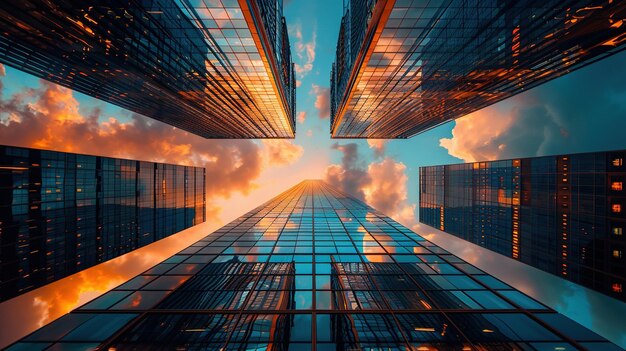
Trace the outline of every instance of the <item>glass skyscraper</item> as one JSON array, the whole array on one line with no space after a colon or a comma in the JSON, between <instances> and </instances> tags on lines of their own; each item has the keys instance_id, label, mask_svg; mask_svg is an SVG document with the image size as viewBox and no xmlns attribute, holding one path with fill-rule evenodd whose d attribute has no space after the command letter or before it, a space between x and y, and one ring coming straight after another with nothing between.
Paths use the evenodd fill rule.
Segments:
<instances>
[{"instance_id":1,"label":"glass skyscraper","mask_svg":"<svg viewBox=\"0 0 626 351\"><path fill-rule=\"evenodd\" d=\"M626 225L626 194L623 186L626 181L626 151L612 151L461 164L420 168L420 221L441 230L537 268L622 300L626 302L626 241L623 231Z\"/></svg>"},{"instance_id":2,"label":"glass skyscraper","mask_svg":"<svg viewBox=\"0 0 626 351\"><path fill-rule=\"evenodd\" d=\"M617 346L433 244L376 210L320 181L305 181L246 214L150 269L13 344L8 350L72 349L139 350L201 349L206 350L576 350L621 350Z\"/></svg>"},{"instance_id":3,"label":"glass skyscraper","mask_svg":"<svg viewBox=\"0 0 626 351\"><path fill-rule=\"evenodd\" d=\"M205 221L205 169L201 168L76 154L6 146L0 147L0 302L111 259Z\"/></svg>"},{"instance_id":4,"label":"glass skyscraper","mask_svg":"<svg viewBox=\"0 0 626 351\"><path fill-rule=\"evenodd\" d=\"M37 1L33 0L0 0L0 62L50 81L207 138L293 138L295 134L295 79L286 24L283 15L282 0L218 0L214 1L174 0Z\"/></svg>"},{"instance_id":5,"label":"glass skyscraper","mask_svg":"<svg viewBox=\"0 0 626 351\"><path fill-rule=\"evenodd\" d=\"M336 58L331 75L331 135L336 138L407 138L450 120L463 116L622 50L626 41L626 28L623 24L626 1L506 0L345 0L345 14L341 23Z\"/></svg>"}]
</instances>

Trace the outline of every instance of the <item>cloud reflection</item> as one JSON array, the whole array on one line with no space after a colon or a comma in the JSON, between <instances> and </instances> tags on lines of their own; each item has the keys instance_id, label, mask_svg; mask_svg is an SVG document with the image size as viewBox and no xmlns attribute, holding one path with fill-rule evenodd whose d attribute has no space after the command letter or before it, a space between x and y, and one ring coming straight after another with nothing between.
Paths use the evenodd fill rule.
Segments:
<instances>
[{"instance_id":1,"label":"cloud reflection","mask_svg":"<svg viewBox=\"0 0 626 351\"><path fill-rule=\"evenodd\" d=\"M0 328L0 348L10 343L65 314L124 282L199 240L222 225L217 222L206 222L114 259L24 294L0 304L0 314L3 318L2 328ZM138 299L132 303L141 303ZM10 318L12 323L5 323Z\"/></svg>"}]
</instances>

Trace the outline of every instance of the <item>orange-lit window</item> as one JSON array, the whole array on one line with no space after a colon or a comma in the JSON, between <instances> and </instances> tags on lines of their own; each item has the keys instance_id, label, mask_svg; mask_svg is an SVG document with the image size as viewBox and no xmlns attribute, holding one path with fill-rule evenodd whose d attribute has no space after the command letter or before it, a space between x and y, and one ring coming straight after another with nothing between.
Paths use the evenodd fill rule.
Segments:
<instances>
[{"instance_id":1,"label":"orange-lit window","mask_svg":"<svg viewBox=\"0 0 626 351\"><path fill-rule=\"evenodd\" d=\"M622 227L614 227L613 230L613 234L617 236L621 236L623 233L623 231Z\"/></svg>"},{"instance_id":2,"label":"orange-lit window","mask_svg":"<svg viewBox=\"0 0 626 351\"><path fill-rule=\"evenodd\" d=\"M612 164L613 162L613 166L622 166L623 164L623 159L621 158L615 158L614 160L613 158Z\"/></svg>"},{"instance_id":3,"label":"orange-lit window","mask_svg":"<svg viewBox=\"0 0 626 351\"><path fill-rule=\"evenodd\" d=\"M612 207L612 212L616 213L620 213L621 211L621 204L613 204Z\"/></svg>"},{"instance_id":4,"label":"orange-lit window","mask_svg":"<svg viewBox=\"0 0 626 351\"><path fill-rule=\"evenodd\" d=\"M622 258L622 251L620 250L616 249L614 250L613 251L613 257L616 258Z\"/></svg>"},{"instance_id":5,"label":"orange-lit window","mask_svg":"<svg viewBox=\"0 0 626 351\"><path fill-rule=\"evenodd\" d=\"M612 288L613 292L620 293L623 291L621 283L614 283L613 285L612 283Z\"/></svg>"},{"instance_id":6,"label":"orange-lit window","mask_svg":"<svg viewBox=\"0 0 626 351\"><path fill-rule=\"evenodd\" d=\"M612 190L617 191L622 191L623 189L623 185L621 181L617 182L616 180L616 182L612 182L611 187Z\"/></svg>"}]
</instances>

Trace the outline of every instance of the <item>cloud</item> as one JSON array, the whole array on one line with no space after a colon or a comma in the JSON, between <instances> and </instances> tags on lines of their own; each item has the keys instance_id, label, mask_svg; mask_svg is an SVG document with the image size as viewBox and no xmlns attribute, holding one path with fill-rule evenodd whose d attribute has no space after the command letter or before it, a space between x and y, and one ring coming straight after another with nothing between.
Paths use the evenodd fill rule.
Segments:
<instances>
[{"instance_id":1,"label":"cloud","mask_svg":"<svg viewBox=\"0 0 626 351\"><path fill-rule=\"evenodd\" d=\"M448 150L449 154L467 162L522 157L529 157L556 154L601 151L626 148L626 140L623 136L623 131L626 127L626 70L615 70L614 67L621 67L626 56L622 53L516 96L496 105L484 109L457 120L451 138L440 139L440 145Z\"/></svg>"},{"instance_id":2,"label":"cloud","mask_svg":"<svg viewBox=\"0 0 626 351\"><path fill-rule=\"evenodd\" d=\"M358 145L354 143L341 144L335 143L330 147L343 153L341 165L334 164L327 167L325 175L325 181L362 200L366 199L362 189L365 185L371 181L366 169L365 164L359 161L358 149Z\"/></svg>"},{"instance_id":3,"label":"cloud","mask_svg":"<svg viewBox=\"0 0 626 351\"><path fill-rule=\"evenodd\" d=\"M407 200L407 184L408 178L406 174L406 167L402 162L398 162L387 156L384 160L369 164L367 173L368 173L370 181L363 186L362 190L365 196L365 200L369 205L393 218L403 224L409 226L415 223L415 204L410 204Z\"/></svg>"},{"instance_id":4,"label":"cloud","mask_svg":"<svg viewBox=\"0 0 626 351\"><path fill-rule=\"evenodd\" d=\"M316 99L314 105L318 110L320 119L325 119L330 117L330 88L320 86L313 84L312 87L312 93L316 95Z\"/></svg>"},{"instance_id":5,"label":"cloud","mask_svg":"<svg viewBox=\"0 0 626 351\"><path fill-rule=\"evenodd\" d=\"M381 139L367 139L368 146L372 149L374 150L375 154L376 157L380 157L384 156L387 140Z\"/></svg>"},{"instance_id":6,"label":"cloud","mask_svg":"<svg viewBox=\"0 0 626 351\"><path fill-rule=\"evenodd\" d=\"M302 146L293 143L293 140L277 139L269 139L267 140L263 140L266 161L269 166L282 166L292 164L299 160L305 151Z\"/></svg>"},{"instance_id":7,"label":"cloud","mask_svg":"<svg viewBox=\"0 0 626 351\"><path fill-rule=\"evenodd\" d=\"M1 62L0 65L0 77L2 77L6 75L6 71L5 67Z\"/></svg>"},{"instance_id":8,"label":"cloud","mask_svg":"<svg viewBox=\"0 0 626 351\"><path fill-rule=\"evenodd\" d=\"M246 194L256 187L255 181L267 165L264 161L262 147L252 140L211 140L202 138L134 113L126 123L112 117L101 123L103 117L101 111L97 108L84 115L79 112L79 104L70 90L42 80L39 87L25 90L5 99L0 96L0 138L3 144L106 156L206 167L208 177L207 186L207 215L217 215L220 209L211 208L211 201L218 197L227 198L236 192ZM278 148L280 152L272 151L269 161L273 163L292 160L295 154L291 147Z\"/></svg>"},{"instance_id":9,"label":"cloud","mask_svg":"<svg viewBox=\"0 0 626 351\"><path fill-rule=\"evenodd\" d=\"M297 121L302 124L303 123L305 122L307 114L305 111L302 111L297 114Z\"/></svg>"},{"instance_id":10,"label":"cloud","mask_svg":"<svg viewBox=\"0 0 626 351\"><path fill-rule=\"evenodd\" d=\"M296 23L292 28L292 35L295 36L295 46L296 58L301 62L295 62L295 71L299 78L301 79L311 71L312 71L316 55L316 30L313 30L311 40L306 43L303 39L302 27L300 23Z\"/></svg>"},{"instance_id":11,"label":"cloud","mask_svg":"<svg viewBox=\"0 0 626 351\"><path fill-rule=\"evenodd\" d=\"M408 177L406 173L406 166L390 157L386 157L381 161L367 164L359 158L357 143L340 144L334 143L331 148L343 152L342 164L332 164L326 168L325 181L354 196L364 201L373 207L409 227L416 224L414 204L409 203L407 196L407 187Z\"/></svg>"}]
</instances>

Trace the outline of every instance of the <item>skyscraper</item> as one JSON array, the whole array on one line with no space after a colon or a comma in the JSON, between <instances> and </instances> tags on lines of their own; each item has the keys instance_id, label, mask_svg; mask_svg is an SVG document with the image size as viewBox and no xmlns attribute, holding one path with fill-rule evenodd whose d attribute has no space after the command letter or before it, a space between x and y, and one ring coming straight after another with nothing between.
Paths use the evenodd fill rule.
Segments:
<instances>
[{"instance_id":1,"label":"skyscraper","mask_svg":"<svg viewBox=\"0 0 626 351\"><path fill-rule=\"evenodd\" d=\"M295 134L295 79L287 30L283 14L282 0L221 1L161 0L148 1L130 0L81 1L77 0L63 1L8 0L0 2L0 62L42 78L207 138L293 138Z\"/></svg>"},{"instance_id":2,"label":"skyscraper","mask_svg":"<svg viewBox=\"0 0 626 351\"><path fill-rule=\"evenodd\" d=\"M96 347L111 350L149 349L272 350L436 350L570 350L587 348L591 350L620 350L617 346L433 244L365 204L319 181L305 181L255 209L145 272L12 345L8 350L45 348Z\"/></svg>"},{"instance_id":3,"label":"skyscraper","mask_svg":"<svg viewBox=\"0 0 626 351\"><path fill-rule=\"evenodd\" d=\"M623 24L626 8L625 1L573 1L551 0L542 1L456 0L421 1L401 0L345 0L345 13L341 23L336 59L331 74L331 135L336 138L407 138L453 119L463 116L622 50L626 41L626 28Z\"/></svg>"},{"instance_id":4,"label":"skyscraper","mask_svg":"<svg viewBox=\"0 0 626 351\"><path fill-rule=\"evenodd\" d=\"M623 163L626 151L615 151L482 162L420 168L420 221L441 230L537 268L625 301L626 297L626 241L622 232L626 224L626 195L622 186L626 179L626 169Z\"/></svg>"},{"instance_id":5,"label":"skyscraper","mask_svg":"<svg viewBox=\"0 0 626 351\"><path fill-rule=\"evenodd\" d=\"M0 302L134 250L197 224L205 221L205 169L200 168L14 147L0 145Z\"/></svg>"}]
</instances>

